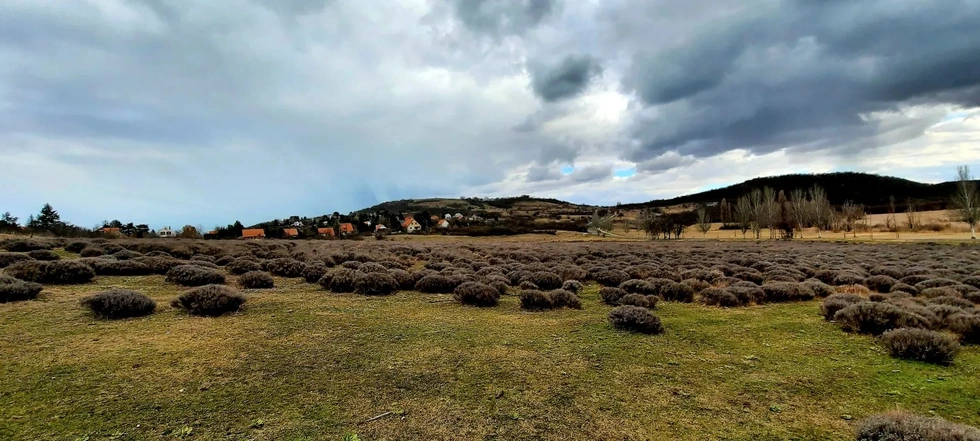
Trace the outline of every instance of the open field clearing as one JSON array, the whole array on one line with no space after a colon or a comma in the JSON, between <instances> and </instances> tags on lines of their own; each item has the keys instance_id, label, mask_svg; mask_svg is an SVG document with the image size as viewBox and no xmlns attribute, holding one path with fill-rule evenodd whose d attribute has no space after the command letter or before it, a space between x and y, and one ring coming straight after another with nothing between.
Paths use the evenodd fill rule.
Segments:
<instances>
[{"instance_id":1,"label":"open field clearing","mask_svg":"<svg viewBox=\"0 0 980 441\"><path fill-rule=\"evenodd\" d=\"M38 299L0 303L0 439L339 439L354 432L362 439L853 439L856 423L871 415L895 409L980 426L980 348L931 310L971 317L979 300L980 249L963 245L685 242L636 243L378 242L214 242L137 240L88 243L37 243L65 261L83 262L98 272L90 283L45 283ZM845 332L846 324L824 319L822 297L837 292L857 295L848 305L888 305L919 321L915 327L965 339L950 365L892 358L874 333ZM189 264L221 275L228 287L237 287L247 260L276 275L272 289L244 290L246 301L241 310L216 317L194 316L169 304L192 284L171 270ZM116 320L97 319L78 302L87 295L112 289L133 289L157 302L152 315ZM664 332L654 336L615 329L606 316L622 299L609 297L613 286L657 301L650 311L662 321ZM582 307L529 312L523 292L551 290L554 283L576 292ZM344 275L367 279L369 273L400 275L414 275L390 295L363 295L363 285L344 290ZM504 292L493 307L465 306L454 300L453 289L468 281L486 282ZM5 274L31 276L32 261L16 252L1 254ZM738 304L716 307L719 293L731 293ZM99 249L114 256L78 258ZM116 276L121 267L139 275ZM422 281L440 279L450 287ZM583 282L581 291L567 281Z\"/></svg>"}]
</instances>

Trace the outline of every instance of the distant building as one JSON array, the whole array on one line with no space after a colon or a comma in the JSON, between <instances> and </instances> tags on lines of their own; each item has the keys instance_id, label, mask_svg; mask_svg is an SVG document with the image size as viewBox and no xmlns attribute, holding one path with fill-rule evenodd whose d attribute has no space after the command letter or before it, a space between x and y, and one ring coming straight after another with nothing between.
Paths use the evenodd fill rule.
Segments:
<instances>
[{"instance_id":1,"label":"distant building","mask_svg":"<svg viewBox=\"0 0 980 441\"><path fill-rule=\"evenodd\" d=\"M335 237L335 232L333 228L331 227L327 227L325 228L318 228L318 233L320 236L331 237Z\"/></svg>"},{"instance_id":2,"label":"distant building","mask_svg":"<svg viewBox=\"0 0 980 441\"><path fill-rule=\"evenodd\" d=\"M262 238L266 237L265 233L263 229L242 229L242 238L248 239L251 238Z\"/></svg>"},{"instance_id":3,"label":"distant building","mask_svg":"<svg viewBox=\"0 0 980 441\"><path fill-rule=\"evenodd\" d=\"M162 228L157 232L157 236L166 238L170 237L174 237L175 235L174 231L168 226Z\"/></svg>"},{"instance_id":4,"label":"distant building","mask_svg":"<svg viewBox=\"0 0 980 441\"><path fill-rule=\"evenodd\" d=\"M387 228L385 225L381 224L377 224L376 226L375 224L375 231L377 232L385 230L387 230Z\"/></svg>"},{"instance_id":5,"label":"distant building","mask_svg":"<svg viewBox=\"0 0 980 441\"><path fill-rule=\"evenodd\" d=\"M303 223L299 221L295 221L297 222L293 222L290 226L295 228L299 228L303 227Z\"/></svg>"},{"instance_id":6,"label":"distant building","mask_svg":"<svg viewBox=\"0 0 980 441\"><path fill-rule=\"evenodd\" d=\"M447 213L447 214L444 215L444 219L446 220L450 220L454 217L452 215Z\"/></svg>"},{"instance_id":7,"label":"distant building","mask_svg":"<svg viewBox=\"0 0 980 441\"><path fill-rule=\"evenodd\" d=\"M99 231L104 234L109 235L122 235L119 228L106 227L102 227Z\"/></svg>"},{"instance_id":8,"label":"distant building","mask_svg":"<svg viewBox=\"0 0 980 441\"><path fill-rule=\"evenodd\" d=\"M465 217L460 213L456 213L453 217L454 218L457 220L461 220Z\"/></svg>"},{"instance_id":9,"label":"distant building","mask_svg":"<svg viewBox=\"0 0 980 441\"><path fill-rule=\"evenodd\" d=\"M406 217L401 226L405 229L405 231L409 233L413 233L422 229L421 225L412 217Z\"/></svg>"},{"instance_id":10,"label":"distant building","mask_svg":"<svg viewBox=\"0 0 980 441\"><path fill-rule=\"evenodd\" d=\"M339 225L340 233L343 234L352 234L356 232L356 230L351 223L342 223Z\"/></svg>"},{"instance_id":11,"label":"distant building","mask_svg":"<svg viewBox=\"0 0 980 441\"><path fill-rule=\"evenodd\" d=\"M293 228L288 228L283 230L284 236L287 237L298 237L299 233L297 229Z\"/></svg>"},{"instance_id":12,"label":"distant building","mask_svg":"<svg viewBox=\"0 0 980 441\"><path fill-rule=\"evenodd\" d=\"M439 220L436 224L437 227L441 229L445 229L449 228L450 224L448 220L442 219L443 220Z\"/></svg>"}]
</instances>

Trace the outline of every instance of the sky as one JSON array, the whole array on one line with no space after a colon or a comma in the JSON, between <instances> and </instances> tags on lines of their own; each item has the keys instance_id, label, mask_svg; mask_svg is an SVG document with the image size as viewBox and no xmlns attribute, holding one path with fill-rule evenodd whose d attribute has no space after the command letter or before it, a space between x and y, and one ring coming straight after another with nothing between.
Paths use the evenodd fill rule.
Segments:
<instances>
[{"instance_id":1,"label":"sky","mask_svg":"<svg viewBox=\"0 0 980 441\"><path fill-rule=\"evenodd\" d=\"M356 210L388 200L429 197L500 197L527 194L602 205L666 198L778 174L862 171L928 182L951 181L960 163L980 167L980 0L743 0L226 0L4 0L0 8L0 210L25 218L50 202L66 221L88 227L110 219L161 226L248 224L294 215L307 216Z\"/></svg>"}]
</instances>

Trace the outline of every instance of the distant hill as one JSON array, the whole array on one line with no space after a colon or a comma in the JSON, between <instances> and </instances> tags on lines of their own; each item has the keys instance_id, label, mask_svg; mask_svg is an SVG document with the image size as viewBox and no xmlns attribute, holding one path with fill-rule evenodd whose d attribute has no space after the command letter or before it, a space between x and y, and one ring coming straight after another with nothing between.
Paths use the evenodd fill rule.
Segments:
<instances>
[{"instance_id":1,"label":"distant hill","mask_svg":"<svg viewBox=\"0 0 980 441\"><path fill-rule=\"evenodd\" d=\"M947 182L936 184L921 183L901 178L873 174L850 172L820 174L796 174L756 178L735 185L694 194L636 204L625 204L617 207L624 210L717 202L724 198L733 203L739 197L757 188L770 187L778 191L783 190L788 195L793 189L807 189L817 184L825 189L832 204L840 205L847 201L865 205L869 212L887 212L890 196L894 196L899 210L903 210L909 197L921 211L946 209L950 198L955 192L955 182Z\"/></svg>"},{"instance_id":2,"label":"distant hill","mask_svg":"<svg viewBox=\"0 0 980 441\"><path fill-rule=\"evenodd\" d=\"M592 213L595 207L581 205L555 199L539 198L524 195L517 197L495 198L472 198L454 199L448 198L410 199L386 202L360 210L354 213L419 213L424 211L437 216L459 213L468 215L473 213L497 217L524 216L584 215Z\"/></svg>"}]
</instances>

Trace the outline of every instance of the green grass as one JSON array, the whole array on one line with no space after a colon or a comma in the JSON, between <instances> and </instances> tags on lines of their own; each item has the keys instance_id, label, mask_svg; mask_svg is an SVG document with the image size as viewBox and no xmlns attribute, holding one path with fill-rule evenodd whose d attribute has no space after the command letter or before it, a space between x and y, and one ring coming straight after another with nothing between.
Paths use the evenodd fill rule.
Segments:
<instances>
[{"instance_id":1,"label":"green grass","mask_svg":"<svg viewBox=\"0 0 980 441\"><path fill-rule=\"evenodd\" d=\"M382 298L331 294L297 280L277 279L277 289L252 293L243 313L217 318L192 317L173 310L168 302L183 289L153 277L100 277L93 285L45 289L40 301L0 304L0 439L248 439L321 440L356 434L362 439L690 439L848 439L857 420L872 414L898 408L922 414L934 413L956 422L980 426L980 347L967 347L949 368L891 359L871 337L846 334L820 317L818 301L729 310L664 302L657 311L668 331L660 336L634 335L613 330L604 317L611 308L600 303L595 286L583 293L585 309L535 313L520 312L516 297L505 297L498 308L482 309L445 302L449 297L408 292ZM94 319L77 306L81 296L109 287L135 288L158 301L157 313L145 318L109 322ZM370 422L364 421L389 411L389 415Z\"/></svg>"}]
</instances>

